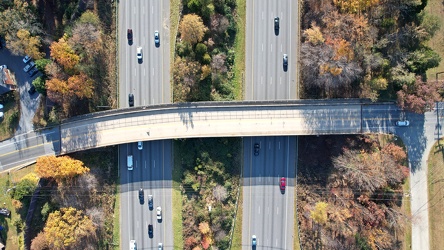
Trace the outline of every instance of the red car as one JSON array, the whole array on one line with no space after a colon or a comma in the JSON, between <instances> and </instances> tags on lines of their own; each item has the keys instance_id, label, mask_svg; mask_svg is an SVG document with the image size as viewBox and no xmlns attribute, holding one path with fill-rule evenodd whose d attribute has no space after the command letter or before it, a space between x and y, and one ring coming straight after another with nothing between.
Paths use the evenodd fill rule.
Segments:
<instances>
[{"instance_id":1,"label":"red car","mask_svg":"<svg viewBox=\"0 0 444 250\"><path fill-rule=\"evenodd\" d=\"M286 185L286 178L284 177L283 176L280 180L280 189L283 193L285 191Z\"/></svg>"}]
</instances>

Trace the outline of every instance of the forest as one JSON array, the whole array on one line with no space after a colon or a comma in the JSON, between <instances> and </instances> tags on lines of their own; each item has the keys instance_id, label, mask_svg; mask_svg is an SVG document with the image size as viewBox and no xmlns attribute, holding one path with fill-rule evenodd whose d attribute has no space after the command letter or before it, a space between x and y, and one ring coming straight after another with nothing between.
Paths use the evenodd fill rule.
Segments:
<instances>
[{"instance_id":1,"label":"forest","mask_svg":"<svg viewBox=\"0 0 444 250\"><path fill-rule=\"evenodd\" d=\"M441 28L437 17L423 12L428 0L401 0L397 1L385 0L332 0L326 1L308 0L303 2L303 13L301 21L302 39L300 52L302 98L368 98L374 101L383 100L396 100L401 108L418 113L422 113L434 107L434 102L441 99L443 83L426 78L426 71L439 65L441 59L438 54L425 44Z\"/></svg>"}]
</instances>

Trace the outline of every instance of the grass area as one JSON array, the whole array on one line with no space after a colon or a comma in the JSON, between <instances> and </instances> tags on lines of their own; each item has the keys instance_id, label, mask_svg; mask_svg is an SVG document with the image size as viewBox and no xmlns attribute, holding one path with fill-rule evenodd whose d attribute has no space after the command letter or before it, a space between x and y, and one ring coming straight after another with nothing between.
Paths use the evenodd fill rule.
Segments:
<instances>
[{"instance_id":1,"label":"grass area","mask_svg":"<svg viewBox=\"0 0 444 250\"><path fill-rule=\"evenodd\" d=\"M0 141L2 141L11 138L14 134L18 125L20 115L20 111L19 106L20 106L18 93L16 91L12 91L0 97L0 103L4 106L3 109L4 116L3 121L0 122Z\"/></svg>"},{"instance_id":2,"label":"grass area","mask_svg":"<svg viewBox=\"0 0 444 250\"><path fill-rule=\"evenodd\" d=\"M174 167L172 173L172 180L173 178L172 185L173 185L172 192L172 199L173 217L173 221L174 249L183 249L183 238L182 231L183 233L182 214L182 195L180 189L182 174L183 170L181 164L181 160L179 154L174 154ZM177 152L178 147L176 143L173 143L173 152Z\"/></svg>"},{"instance_id":3,"label":"grass area","mask_svg":"<svg viewBox=\"0 0 444 250\"><path fill-rule=\"evenodd\" d=\"M444 235L444 227L442 226L444 223L444 212L443 214L444 201L443 196L444 198L444 157L442 145L435 144L431 151L429 155L428 162L428 180L427 178L429 188L428 192L429 204L429 222L430 244L430 250L436 250L441 249L444 244L444 238L441 236Z\"/></svg>"},{"instance_id":4,"label":"grass area","mask_svg":"<svg viewBox=\"0 0 444 250\"><path fill-rule=\"evenodd\" d=\"M235 226L233 234L232 243L231 249L234 250L242 249L242 230L243 210L243 191L242 187L240 187L240 191L238 203L238 208L236 213L236 217Z\"/></svg>"},{"instance_id":5,"label":"grass area","mask_svg":"<svg viewBox=\"0 0 444 250\"><path fill-rule=\"evenodd\" d=\"M245 26L246 22L246 0L237 0L237 14L236 19L238 31L237 32L234 45L235 54L234 67L234 76L233 80L234 86L234 95L236 100L243 100L244 98L243 87L244 89L245 60L245 40L246 30Z\"/></svg>"},{"instance_id":6,"label":"grass area","mask_svg":"<svg viewBox=\"0 0 444 250\"><path fill-rule=\"evenodd\" d=\"M294 226L293 249L296 250L301 250L300 246L299 235L299 225L298 221L297 204L297 189L295 186L294 191L295 194L294 199L294 205L295 203L294 209L294 216L293 220Z\"/></svg>"},{"instance_id":7,"label":"grass area","mask_svg":"<svg viewBox=\"0 0 444 250\"><path fill-rule=\"evenodd\" d=\"M121 249L120 242L120 184L118 179L116 185L115 203L114 207L113 226L113 249L117 250Z\"/></svg>"},{"instance_id":8,"label":"grass area","mask_svg":"<svg viewBox=\"0 0 444 250\"><path fill-rule=\"evenodd\" d=\"M412 232L411 223L407 222L404 235L403 247L401 248L406 250L411 249L412 241ZM405 197L402 201L402 205L401 208L407 215L411 215L411 203L410 199L405 199ZM403 192L405 193L409 193L410 191L410 178L407 178L403 186Z\"/></svg>"},{"instance_id":9,"label":"grass area","mask_svg":"<svg viewBox=\"0 0 444 250\"><path fill-rule=\"evenodd\" d=\"M444 6L442 0L428 0L427 5L425 9L426 12L433 15L437 17L441 26L441 29L435 33L434 37L428 42L428 46L430 46L433 50L439 54L442 59L439 66L435 68L427 70L427 77L429 81L434 81L436 78L436 73L444 71L444 13ZM439 79L444 80L444 75L439 75Z\"/></svg>"},{"instance_id":10,"label":"grass area","mask_svg":"<svg viewBox=\"0 0 444 250\"><path fill-rule=\"evenodd\" d=\"M7 244L7 249L22 249L24 241L23 240L23 232L13 224L16 222L22 221L21 220L20 214L18 214L12 205L12 200L9 195L6 191L14 186L13 182L18 182L22 177L34 171L35 166L33 165L28 167L0 174L0 186L3 187L2 194L0 197L0 201L1 207L5 207L11 211L11 214L9 218L6 218L2 216L0 218L0 224L5 229L1 233Z\"/></svg>"},{"instance_id":11,"label":"grass area","mask_svg":"<svg viewBox=\"0 0 444 250\"><path fill-rule=\"evenodd\" d=\"M175 45L180 15L182 5L181 0L170 0L170 67L171 71L174 67L175 51ZM173 102L173 77L171 77L171 99Z\"/></svg>"}]
</instances>

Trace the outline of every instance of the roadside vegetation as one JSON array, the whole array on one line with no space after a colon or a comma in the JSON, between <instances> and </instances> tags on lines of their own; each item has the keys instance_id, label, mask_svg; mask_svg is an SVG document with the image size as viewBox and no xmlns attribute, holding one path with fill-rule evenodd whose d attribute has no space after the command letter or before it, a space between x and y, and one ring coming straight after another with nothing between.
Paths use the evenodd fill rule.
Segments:
<instances>
[{"instance_id":1,"label":"roadside vegetation","mask_svg":"<svg viewBox=\"0 0 444 250\"><path fill-rule=\"evenodd\" d=\"M227 0L223 1L209 0L188 0L183 2L182 16L179 25L175 49L174 67L172 68L173 78L173 102L202 101L211 101L234 100L236 91L235 88L241 85L234 82L234 65L236 54L233 46L236 39L238 28L236 22L236 13L237 11L236 0Z\"/></svg>"},{"instance_id":2,"label":"roadside vegetation","mask_svg":"<svg viewBox=\"0 0 444 250\"><path fill-rule=\"evenodd\" d=\"M221 249L228 249L230 242L231 230L233 230L233 221L236 211L236 200L238 193L240 182L241 152L241 143L239 138L217 138L213 139L200 139L176 140L174 144L174 151L179 154L177 157L180 161L182 172L182 177L180 189L182 193L182 215L183 231L182 233L184 241L183 249L207 249L211 246Z\"/></svg>"},{"instance_id":3,"label":"roadside vegetation","mask_svg":"<svg viewBox=\"0 0 444 250\"><path fill-rule=\"evenodd\" d=\"M3 106L3 110L0 111L4 113L3 119L0 123L0 141L2 141L13 137L18 125L20 117L20 107L19 96L17 92L13 91L7 93L0 96L0 102Z\"/></svg>"},{"instance_id":4,"label":"roadside vegetation","mask_svg":"<svg viewBox=\"0 0 444 250\"><path fill-rule=\"evenodd\" d=\"M301 64L301 80L303 91L302 98L369 98L374 101L381 100L397 100L400 107L420 114L434 106L434 102L441 99L439 91L442 87L442 81L438 84L432 79L427 79L426 71L439 65L442 57L428 46L428 42L440 28L438 18L424 11L427 0L373 1L342 1L338 0L328 1L309 0L304 2L303 7L302 25Z\"/></svg>"},{"instance_id":5,"label":"roadside vegetation","mask_svg":"<svg viewBox=\"0 0 444 250\"><path fill-rule=\"evenodd\" d=\"M297 191L298 197L298 217L301 235L300 234L302 248L314 249L318 248L327 249L401 249L405 233L409 229L410 215L401 209L403 198L403 185L409 174L406 159L406 154L403 148L395 144L393 137L389 137L388 143L381 143L376 135L363 135L361 136L341 136L301 137L297 177L298 181Z\"/></svg>"},{"instance_id":6,"label":"roadside vegetation","mask_svg":"<svg viewBox=\"0 0 444 250\"><path fill-rule=\"evenodd\" d=\"M444 194L443 196L444 188L444 148L442 142L440 144L436 143L429 154L428 163L428 174L427 178L428 184L428 199L429 215L430 249L435 250L441 249L444 243L443 235L444 231L443 225L444 221L443 206L444 208Z\"/></svg>"},{"instance_id":7,"label":"roadside vegetation","mask_svg":"<svg viewBox=\"0 0 444 250\"><path fill-rule=\"evenodd\" d=\"M428 14L436 17L440 28L435 34L427 43L428 46L435 51L441 57L439 58L444 58L444 14L443 16L444 10L444 5L442 0L428 0L425 10ZM442 59L438 67L427 70L427 79L430 81L436 80L436 73L444 71L444 62ZM440 74L439 79L443 80L444 78L442 74Z\"/></svg>"}]
</instances>

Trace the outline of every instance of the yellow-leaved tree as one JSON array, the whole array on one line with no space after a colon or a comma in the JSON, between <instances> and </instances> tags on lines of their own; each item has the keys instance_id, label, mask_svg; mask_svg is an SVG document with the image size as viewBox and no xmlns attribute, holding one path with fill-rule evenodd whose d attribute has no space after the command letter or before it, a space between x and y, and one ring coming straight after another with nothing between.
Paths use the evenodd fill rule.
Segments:
<instances>
[{"instance_id":1,"label":"yellow-leaved tree","mask_svg":"<svg viewBox=\"0 0 444 250\"><path fill-rule=\"evenodd\" d=\"M204 24L201 17L195 14L186 14L182 19L179 26L179 31L181 35L181 39L193 45L194 44L198 42L202 41L203 38L205 33L208 29L207 28Z\"/></svg>"},{"instance_id":2,"label":"yellow-leaved tree","mask_svg":"<svg viewBox=\"0 0 444 250\"><path fill-rule=\"evenodd\" d=\"M51 156L44 156L38 158L36 162L36 166L35 170L38 175L43 178L52 178L59 184L65 181L70 180L74 177L81 174L89 172L89 168L85 167L82 161L76 160L70 157L66 156L59 157Z\"/></svg>"},{"instance_id":3,"label":"yellow-leaved tree","mask_svg":"<svg viewBox=\"0 0 444 250\"><path fill-rule=\"evenodd\" d=\"M31 245L31 249L81 249L89 239L94 239L96 236L96 227L91 219L80 210L71 207L67 207L49 214L47 221L43 230L38 236L34 238Z\"/></svg>"},{"instance_id":4,"label":"yellow-leaved tree","mask_svg":"<svg viewBox=\"0 0 444 250\"><path fill-rule=\"evenodd\" d=\"M317 223L322 225L326 223L328 218L327 215L327 208L328 204L325 202L317 202L313 211L311 211L310 217Z\"/></svg>"},{"instance_id":5,"label":"yellow-leaved tree","mask_svg":"<svg viewBox=\"0 0 444 250\"><path fill-rule=\"evenodd\" d=\"M65 36L61 38L60 38L58 42L53 42L50 46L51 53L51 57L55 59L66 71L73 73L74 67L79 63L80 59L80 58L75 52L71 46L70 46L66 40L66 36Z\"/></svg>"}]
</instances>

